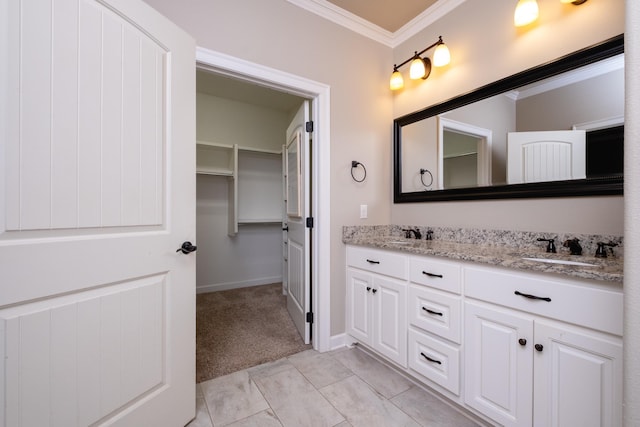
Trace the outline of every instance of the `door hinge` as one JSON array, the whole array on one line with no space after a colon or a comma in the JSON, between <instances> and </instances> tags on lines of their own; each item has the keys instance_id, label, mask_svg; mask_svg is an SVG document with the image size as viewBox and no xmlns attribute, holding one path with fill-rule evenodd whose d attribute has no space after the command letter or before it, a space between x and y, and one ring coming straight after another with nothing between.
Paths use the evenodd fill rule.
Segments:
<instances>
[{"instance_id":1,"label":"door hinge","mask_svg":"<svg viewBox=\"0 0 640 427\"><path fill-rule=\"evenodd\" d=\"M313 313L311 312L307 312L306 315L306 322L309 323L313 323Z\"/></svg>"},{"instance_id":2,"label":"door hinge","mask_svg":"<svg viewBox=\"0 0 640 427\"><path fill-rule=\"evenodd\" d=\"M306 220L306 227L309 228L313 228L314 224L314 222L313 217L307 217Z\"/></svg>"},{"instance_id":3,"label":"door hinge","mask_svg":"<svg viewBox=\"0 0 640 427\"><path fill-rule=\"evenodd\" d=\"M305 124L305 128L306 132L310 133L313 132L313 121L307 121Z\"/></svg>"}]
</instances>

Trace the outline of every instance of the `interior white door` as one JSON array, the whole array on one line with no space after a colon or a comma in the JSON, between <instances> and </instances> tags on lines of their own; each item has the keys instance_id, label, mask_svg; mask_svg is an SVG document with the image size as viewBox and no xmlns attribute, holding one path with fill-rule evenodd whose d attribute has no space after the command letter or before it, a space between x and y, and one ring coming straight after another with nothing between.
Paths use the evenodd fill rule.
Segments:
<instances>
[{"instance_id":1,"label":"interior white door","mask_svg":"<svg viewBox=\"0 0 640 427\"><path fill-rule=\"evenodd\" d=\"M193 39L140 0L7 0L0 4L0 61L2 68L0 111L4 132L0 140L0 391L0 426L84 426L89 425L184 426L195 415L195 257L175 250L195 236L195 44Z\"/></svg>"},{"instance_id":2,"label":"interior white door","mask_svg":"<svg viewBox=\"0 0 640 427\"><path fill-rule=\"evenodd\" d=\"M309 101L304 101L287 129L285 157L286 161L286 206L288 233L287 240L287 308L301 336L306 344L310 343L311 323L307 321L307 315L310 311L310 230L305 223L310 211L310 176L309 172L310 134L306 130L306 124L309 120Z\"/></svg>"},{"instance_id":3,"label":"interior white door","mask_svg":"<svg viewBox=\"0 0 640 427\"><path fill-rule=\"evenodd\" d=\"M507 180L509 184L548 181L579 179L586 179L586 134L584 130L572 130L568 131L509 132L507 139Z\"/></svg>"}]
</instances>

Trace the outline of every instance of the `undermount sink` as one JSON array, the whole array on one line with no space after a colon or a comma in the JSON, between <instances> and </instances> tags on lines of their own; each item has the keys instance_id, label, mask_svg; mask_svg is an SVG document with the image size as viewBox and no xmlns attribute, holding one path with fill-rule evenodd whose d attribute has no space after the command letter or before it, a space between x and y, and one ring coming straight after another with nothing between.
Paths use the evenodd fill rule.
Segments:
<instances>
[{"instance_id":1,"label":"undermount sink","mask_svg":"<svg viewBox=\"0 0 640 427\"><path fill-rule=\"evenodd\" d=\"M593 267L598 265L596 264L588 263L575 261L555 259L526 257L523 257L524 260L537 262L553 264L571 265L578 266L582 266Z\"/></svg>"}]
</instances>

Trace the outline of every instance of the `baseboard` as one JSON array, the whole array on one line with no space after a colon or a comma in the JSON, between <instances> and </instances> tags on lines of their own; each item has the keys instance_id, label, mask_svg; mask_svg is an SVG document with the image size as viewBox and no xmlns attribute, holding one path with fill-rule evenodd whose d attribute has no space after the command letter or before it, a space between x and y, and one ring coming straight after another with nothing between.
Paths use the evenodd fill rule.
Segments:
<instances>
[{"instance_id":1,"label":"baseboard","mask_svg":"<svg viewBox=\"0 0 640 427\"><path fill-rule=\"evenodd\" d=\"M256 286L278 283L282 283L282 276L276 276L274 277L268 277L255 279L246 281L236 282L232 282L213 284L201 286L196 286L196 294L212 292L235 289Z\"/></svg>"},{"instance_id":2,"label":"baseboard","mask_svg":"<svg viewBox=\"0 0 640 427\"><path fill-rule=\"evenodd\" d=\"M347 341L347 337L348 337L346 333L343 333L338 335L334 335L330 337L330 346L329 350L331 351L339 349L344 347L349 344Z\"/></svg>"}]
</instances>

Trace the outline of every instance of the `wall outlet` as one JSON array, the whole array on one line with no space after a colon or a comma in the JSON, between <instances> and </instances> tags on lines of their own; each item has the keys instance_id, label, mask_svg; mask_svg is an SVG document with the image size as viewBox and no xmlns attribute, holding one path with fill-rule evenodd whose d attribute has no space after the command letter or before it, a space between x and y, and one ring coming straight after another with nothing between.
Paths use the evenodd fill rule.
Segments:
<instances>
[{"instance_id":1,"label":"wall outlet","mask_svg":"<svg viewBox=\"0 0 640 427\"><path fill-rule=\"evenodd\" d=\"M366 219L368 216L368 206L365 204L361 205L360 206L360 218L362 219Z\"/></svg>"}]
</instances>

